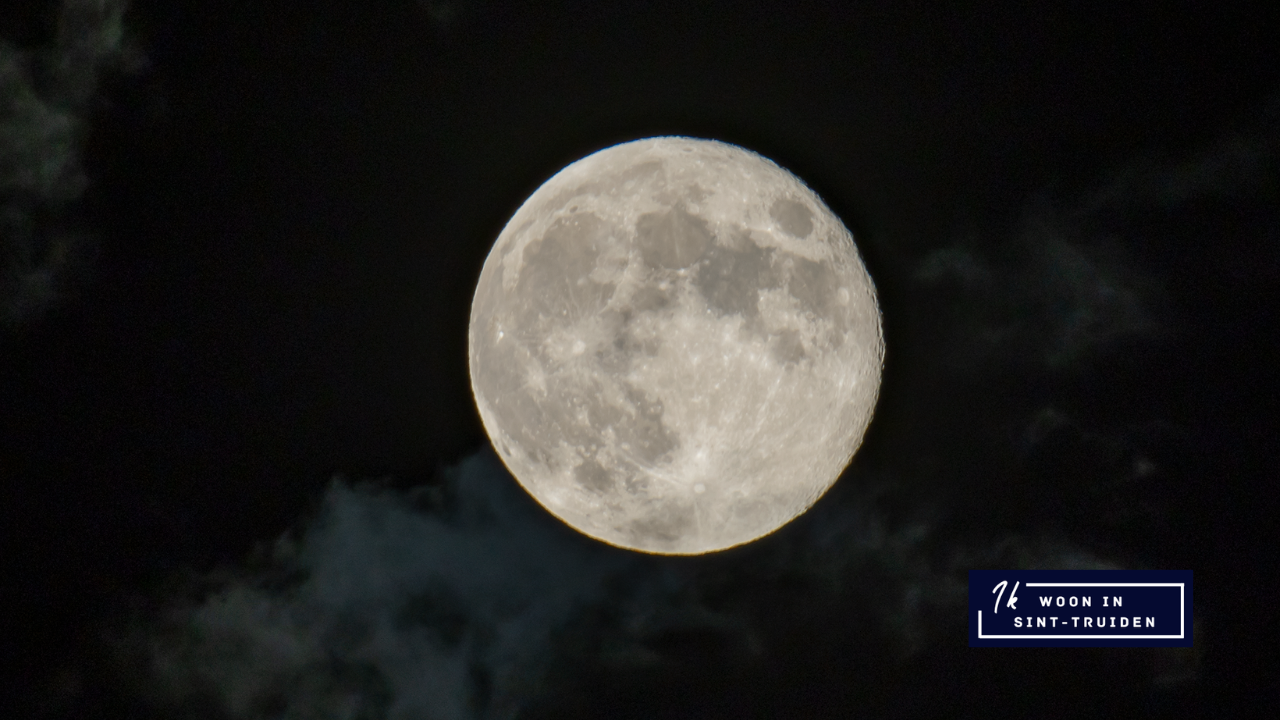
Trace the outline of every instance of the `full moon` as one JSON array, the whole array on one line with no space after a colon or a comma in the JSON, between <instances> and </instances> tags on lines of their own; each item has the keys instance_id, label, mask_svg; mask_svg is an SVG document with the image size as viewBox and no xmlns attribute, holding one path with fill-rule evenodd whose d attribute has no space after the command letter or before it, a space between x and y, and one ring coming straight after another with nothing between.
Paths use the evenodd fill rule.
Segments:
<instances>
[{"instance_id":1,"label":"full moon","mask_svg":"<svg viewBox=\"0 0 1280 720\"><path fill-rule=\"evenodd\" d=\"M573 163L549 179L520 207L499 236L482 268L470 315L469 373L481 420L497 452L520 484L549 512L588 536L625 548L660 554L699 554L728 548L765 536L804 512L835 482L862 441L877 399L884 349L876 292L848 230L814 192L792 174L756 153L722 142L679 137L659 137L615 145Z\"/></svg>"}]
</instances>

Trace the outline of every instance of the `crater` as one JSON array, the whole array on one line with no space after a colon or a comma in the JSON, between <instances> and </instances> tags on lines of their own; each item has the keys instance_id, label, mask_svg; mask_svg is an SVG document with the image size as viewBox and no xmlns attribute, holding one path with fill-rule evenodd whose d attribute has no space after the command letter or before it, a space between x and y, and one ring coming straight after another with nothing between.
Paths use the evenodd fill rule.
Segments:
<instances>
[{"instance_id":1,"label":"crater","mask_svg":"<svg viewBox=\"0 0 1280 720\"><path fill-rule=\"evenodd\" d=\"M676 205L669 210L641 215L635 225L636 239L644 262L651 267L661 269L678 269L688 267L701 258L712 242L712 235L704 220L687 212L682 205Z\"/></svg>"}]
</instances>

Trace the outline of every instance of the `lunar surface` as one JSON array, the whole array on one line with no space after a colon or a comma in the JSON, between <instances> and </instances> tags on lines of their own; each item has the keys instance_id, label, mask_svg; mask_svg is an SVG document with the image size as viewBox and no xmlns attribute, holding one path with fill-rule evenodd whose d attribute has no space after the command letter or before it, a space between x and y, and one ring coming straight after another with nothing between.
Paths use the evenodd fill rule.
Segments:
<instances>
[{"instance_id":1,"label":"lunar surface","mask_svg":"<svg viewBox=\"0 0 1280 720\"><path fill-rule=\"evenodd\" d=\"M547 181L522 205L500 235L482 268L470 319L469 358L473 390L484 426L501 458L522 486L551 513L589 536L617 546L662 554L696 554L728 548L766 535L804 512L834 483L860 444L877 399L884 349L875 289L845 226L802 181L762 156L726 143L678 137L659 137L613 146L575 162Z\"/></svg>"}]
</instances>

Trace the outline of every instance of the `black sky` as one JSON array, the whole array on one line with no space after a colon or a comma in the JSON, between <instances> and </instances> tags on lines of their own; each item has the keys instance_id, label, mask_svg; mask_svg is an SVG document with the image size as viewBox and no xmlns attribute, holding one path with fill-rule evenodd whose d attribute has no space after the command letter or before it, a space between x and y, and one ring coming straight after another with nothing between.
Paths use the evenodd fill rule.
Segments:
<instances>
[{"instance_id":1,"label":"black sky","mask_svg":"<svg viewBox=\"0 0 1280 720\"><path fill-rule=\"evenodd\" d=\"M889 356L878 414L848 484L887 483L876 502L890 527L927 516L939 543L1051 537L1119 566L1195 570L1208 643L1189 678L1163 688L1138 680L1142 701L1102 707L1156 715L1244 706L1249 691L1280 692L1267 638L1280 624L1263 590L1273 589L1276 441L1262 418L1274 405L1280 202L1280 33L1267 3L750 3L376 2L133 3L123 22L138 63L104 70L91 101L69 106L85 124L78 147L89 185L77 199L33 212L37 238L63 237L82 256L43 305L0 327L0 529L5 542L5 685L14 702L37 696L46 716L143 713L137 677L121 671L97 637L164 601L178 577L242 565L253 548L313 515L333 474L411 488L488 447L468 389L465 346L471 292L491 243L520 202L563 165L613 143L667 133L713 138L755 149L803 178L851 228L880 293ZM738 672L646 676L633 706L677 717L748 717L742 707L783 717L851 717L866 699L842 688L878 667L875 649L820 657L834 669L817 682L801 651L780 644ZM1069 657L954 649L962 636L937 638L903 673L976 678L983 689L1087 704L1110 661ZM775 612L756 607L745 616L778 618L764 636L816 637L846 606L797 593ZM57 3L27 3L0 14L0 35L11 47L38 49L55 43ZM527 700L525 717L629 716L578 686ZM779 689L722 706L676 700L773 682ZM44 207L45 198L1 184L3 207ZM904 696L874 706L891 715L933 714ZM960 687L929 696L940 704L969 695ZM851 488L832 504L862 502ZM767 542L802 544L785 532Z\"/></svg>"}]
</instances>

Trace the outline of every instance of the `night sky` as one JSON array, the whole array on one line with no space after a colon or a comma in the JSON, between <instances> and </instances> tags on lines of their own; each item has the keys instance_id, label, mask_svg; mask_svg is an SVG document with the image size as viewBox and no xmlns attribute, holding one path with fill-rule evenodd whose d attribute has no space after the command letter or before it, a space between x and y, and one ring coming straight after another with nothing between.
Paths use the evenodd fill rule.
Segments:
<instances>
[{"instance_id":1,"label":"night sky","mask_svg":"<svg viewBox=\"0 0 1280 720\"><path fill-rule=\"evenodd\" d=\"M1262 420L1275 407L1280 305L1280 25L1269 3L815 3L435 1L218 2L26 1L0 7L0 698L13 718L813 718L971 716L1244 716L1280 699L1276 427ZM491 450L470 394L465 346L471 296L491 243L523 200L565 164L619 142L659 135L708 137L753 149L802 178L850 227L880 296L887 352L878 410L854 463L812 511L759 542L700 558L645 556L602 545L561 525L518 488ZM1195 649L968 649L966 570L1011 567L1192 569L1196 576Z\"/></svg>"}]
</instances>

